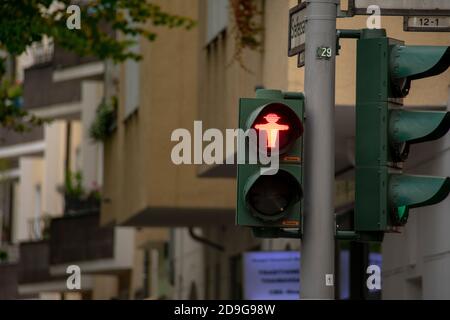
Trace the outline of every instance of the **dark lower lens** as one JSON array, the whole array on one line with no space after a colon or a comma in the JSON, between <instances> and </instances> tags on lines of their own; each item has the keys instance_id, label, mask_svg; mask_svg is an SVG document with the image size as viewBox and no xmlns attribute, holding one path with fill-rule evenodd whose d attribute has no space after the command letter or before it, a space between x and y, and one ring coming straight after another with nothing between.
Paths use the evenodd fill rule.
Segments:
<instances>
[{"instance_id":1,"label":"dark lower lens","mask_svg":"<svg viewBox=\"0 0 450 320\"><path fill-rule=\"evenodd\" d=\"M286 211L287 208L292 204L300 200L302 194L300 185L292 175L284 171L278 171L278 173L271 176L268 175L262 176L252 185L247 195L247 200L250 206L257 212L262 215L269 216L273 216L278 215Z\"/></svg>"}]
</instances>

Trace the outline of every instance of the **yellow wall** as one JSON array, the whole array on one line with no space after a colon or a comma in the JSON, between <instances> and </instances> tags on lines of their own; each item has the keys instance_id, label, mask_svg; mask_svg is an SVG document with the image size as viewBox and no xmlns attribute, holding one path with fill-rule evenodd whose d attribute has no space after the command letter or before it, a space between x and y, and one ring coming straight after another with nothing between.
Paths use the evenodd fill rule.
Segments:
<instances>
[{"instance_id":1,"label":"yellow wall","mask_svg":"<svg viewBox=\"0 0 450 320\"><path fill-rule=\"evenodd\" d=\"M117 297L118 291L118 281L117 277L108 275L95 275L93 278L93 285L92 300L108 300L112 298Z\"/></svg>"},{"instance_id":2,"label":"yellow wall","mask_svg":"<svg viewBox=\"0 0 450 320\"><path fill-rule=\"evenodd\" d=\"M141 41L141 52L143 56L140 69L141 75L140 81L141 91L139 110L123 122L123 83L120 88L120 95L118 128L110 140L105 143L105 197L112 201L104 205L102 209L103 223L111 222L114 216L118 223L124 222L137 213L147 208L233 208L235 195L234 181L230 179L203 179L197 178L196 166L192 165L175 166L170 159L172 148L175 144L170 141L172 131L178 128L186 128L192 132L193 121L198 119L198 85L199 57L198 53L199 41L199 27L189 31L179 29L157 28L149 26L159 34L156 42ZM198 0L173 0L171 1L158 1L165 10L198 19Z\"/></svg>"}]
</instances>

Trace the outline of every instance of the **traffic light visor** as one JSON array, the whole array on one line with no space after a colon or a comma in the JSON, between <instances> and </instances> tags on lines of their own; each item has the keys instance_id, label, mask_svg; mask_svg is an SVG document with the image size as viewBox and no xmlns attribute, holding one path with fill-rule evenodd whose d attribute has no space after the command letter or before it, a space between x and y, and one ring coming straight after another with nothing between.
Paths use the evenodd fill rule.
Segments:
<instances>
[{"instance_id":1,"label":"traffic light visor","mask_svg":"<svg viewBox=\"0 0 450 320\"><path fill-rule=\"evenodd\" d=\"M422 111L399 109L390 110L389 123L389 133L394 161L404 161L408 157L409 145L419 143L436 140L446 135L450 129L450 112L430 111ZM399 151L399 147L405 145L404 152Z\"/></svg>"},{"instance_id":2,"label":"traffic light visor","mask_svg":"<svg viewBox=\"0 0 450 320\"><path fill-rule=\"evenodd\" d=\"M401 207L406 206L410 208L414 208L436 204L444 200L450 192L450 177L419 176L398 174L393 174L390 176L389 187L390 191L389 192L391 205L395 207Z\"/></svg>"},{"instance_id":3,"label":"traffic light visor","mask_svg":"<svg viewBox=\"0 0 450 320\"><path fill-rule=\"evenodd\" d=\"M416 46L394 45L391 49L390 59L391 87L394 97L405 97L409 92L411 81L413 80L435 76L442 73L448 69L450 65L450 47L446 46Z\"/></svg>"}]
</instances>

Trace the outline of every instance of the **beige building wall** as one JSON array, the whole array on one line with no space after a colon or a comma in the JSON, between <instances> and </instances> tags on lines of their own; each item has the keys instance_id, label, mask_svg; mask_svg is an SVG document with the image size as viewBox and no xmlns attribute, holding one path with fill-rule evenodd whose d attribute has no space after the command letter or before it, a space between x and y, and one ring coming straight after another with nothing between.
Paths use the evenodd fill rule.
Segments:
<instances>
[{"instance_id":1,"label":"beige building wall","mask_svg":"<svg viewBox=\"0 0 450 320\"><path fill-rule=\"evenodd\" d=\"M62 192L65 182L65 176L67 133L68 122L65 120L55 120L44 126L44 136L45 146L43 158L43 173L44 177L42 190L43 198L43 213L57 216L63 214L64 200ZM82 136L82 127L80 121L71 120L70 148L69 152L70 158L70 168L71 172L75 172L81 170L80 155Z\"/></svg>"},{"instance_id":2,"label":"beige building wall","mask_svg":"<svg viewBox=\"0 0 450 320\"><path fill-rule=\"evenodd\" d=\"M70 170L73 172L80 171L82 170L81 161L81 151L82 127L81 120L70 121L71 125L71 140L70 145L71 143L70 158L71 159L70 166Z\"/></svg>"},{"instance_id":3,"label":"beige building wall","mask_svg":"<svg viewBox=\"0 0 450 320\"><path fill-rule=\"evenodd\" d=\"M111 275L97 275L93 277L93 281L92 300L108 300L117 296L119 289L119 280L117 276Z\"/></svg>"},{"instance_id":4,"label":"beige building wall","mask_svg":"<svg viewBox=\"0 0 450 320\"><path fill-rule=\"evenodd\" d=\"M235 43L236 32L234 28L234 21L231 17L231 9L228 13L229 20L227 29L219 34L211 42L206 42L208 25L207 6L207 1L200 1L197 32L199 39L198 56L199 54L198 77L191 76L191 80L196 82L198 98L198 106L193 106L199 112L195 114L196 118L202 120L205 128L216 128L222 130L229 128L235 128L238 120L237 105L239 98L253 93L256 86L262 86L263 55L262 50L256 51L243 50L241 62L234 57L236 52Z\"/></svg>"},{"instance_id":5,"label":"beige building wall","mask_svg":"<svg viewBox=\"0 0 450 320\"><path fill-rule=\"evenodd\" d=\"M173 242L170 244L173 246L174 254L173 261L175 268L175 283L173 293L173 299L178 299L182 300L191 299L206 299L205 290L208 281L205 275L205 267L208 263L204 254L205 251L202 244L193 240L189 235L188 229L184 228L174 229ZM196 229L195 231L197 235L204 236L204 235L201 229Z\"/></svg>"},{"instance_id":6,"label":"beige building wall","mask_svg":"<svg viewBox=\"0 0 450 320\"><path fill-rule=\"evenodd\" d=\"M42 210L42 195L43 171L44 161L38 157L22 157L19 161L19 184L17 197L18 199L18 213L14 218L14 225L15 231L13 234L15 238L14 242L28 241L32 240L32 223L31 225L32 220L40 215ZM41 189L40 193L36 190Z\"/></svg>"},{"instance_id":7,"label":"beige building wall","mask_svg":"<svg viewBox=\"0 0 450 320\"><path fill-rule=\"evenodd\" d=\"M177 143L170 143L172 132L179 128L186 128L193 133L193 121L198 119L198 81L199 59L198 55L199 37L198 28L188 31L179 29L153 28L159 34L156 42L141 41L141 51L144 59L140 62L140 103L137 111L124 120L124 95L120 94L117 130L105 144L105 169L107 173L104 180L106 197L112 201L104 205L102 211L103 221L111 221L115 216L117 223L124 223L138 213L146 209L156 212L161 209L232 208L235 200L234 181L230 179L198 179L195 165L184 165L178 166L172 163L171 156L172 147ZM179 13L197 19L199 1L195 0L190 1L174 0L169 2L158 1L166 11ZM119 92L125 92L123 81ZM190 219L178 215L176 219Z\"/></svg>"},{"instance_id":8,"label":"beige building wall","mask_svg":"<svg viewBox=\"0 0 450 320\"><path fill-rule=\"evenodd\" d=\"M213 76L200 76L200 99L199 118L204 120L210 127L225 128L234 128L237 123L238 101L240 97L253 97L255 86L261 85L267 88L288 91L304 91L304 68L297 68L297 57L288 58L287 54L288 20L288 10L297 4L297 0L283 0L271 1L265 1L264 20L264 42L261 56L253 52L246 52L244 61L250 70L257 70L253 75L240 69L238 63L224 68L225 62L230 61L230 53L232 53L232 35L228 32L224 40L220 38L208 48L201 47L200 51L201 59L207 65L206 70L214 70ZM341 49L337 58L336 77L336 105L355 105L356 53L356 39L340 39ZM445 106L447 99L446 89L450 81L450 69L441 75L413 82L410 95L404 100L404 104L410 106ZM381 20L382 28L386 28L389 37L404 40L406 45L450 45L447 33L403 32L403 17L391 17L383 16ZM366 27L367 16L358 16L351 18L340 18L337 22L338 28L347 29L360 29ZM201 19L199 23L200 34L204 33L204 24ZM220 73L215 70L225 70Z\"/></svg>"},{"instance_id":9,"label":"beige building wall","mask_svg":"<svg viewBox=\"0 0 450 320\"><path fill-rule=\"evenodd\" d=\"M66 133L67 125L65 121L60 120L56 120L44 127L44 132L45 150L44 150L42 174L44 175L42 191L43 199L43 213L57 216L62 214L64 204L62 194L57 190L64 186L64 175L66 139L67 135Z\"/></svg>"},{"instance_id":10,"label":"beige building wall","mask_svg":"<svg viewBox=\"0 0 450 320\"><path fill-rule=\"evenodd\" d=\"M103 149L100 143L93 141L89 134L91 124L92 124L95 118L97 108L101 102L103 95L103 83L99 81L83 81L81 85L82 87L82 105L80 134L81 140L81 167L83 174L83 178L84 187L89 190L96 186L101 186L103 170L103 155L102 153Z\"/></svg>"},{"instance_id":11,"label":"beige building wall","mask_svg":"<svg viewBox=\"0 0 450 320\"><path fill-rule=\"evenodd\" d=\"M131 275L130 292L130 298L134 298L138 294L143 292L145 278L144 273L144 254L145 250L150 251L168 242L170 237L169 234L170 232L168 228L143 228L135 232L135 243ZM162 284L165 279L155 279L155 275L151 272L152 258L151 256L148 267L150 272L147 285L149 289L149 294L146 298L158 298L158 292L152 292L152 283L159 282ZM164 288L158 287L158 291ZM169 270L165 270L167 274L169 273Z\"/></svg>"}]
</instances>

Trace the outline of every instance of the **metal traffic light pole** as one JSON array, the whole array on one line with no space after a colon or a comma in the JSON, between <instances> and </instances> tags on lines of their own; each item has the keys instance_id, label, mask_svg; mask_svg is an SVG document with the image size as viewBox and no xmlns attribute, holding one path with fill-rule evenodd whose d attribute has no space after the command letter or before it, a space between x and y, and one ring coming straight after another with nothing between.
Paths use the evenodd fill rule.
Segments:
<instances>
[{"instance_id":1,"label":"metal traffic light pole","mask_svg":"<svg viewBox=\"0 0 450 320\"><path fill-rule=\"evenodd\" d=\"M337 0L307 0L307 11L305 65L306 124L305 137L306 141L305 164L305 204L304 221L301 254L300 290L302 299L334 299L334 236L335 232L334 203L335 148L334 141L335 75L336 35Z\"/></svg>"}]
</instances>

